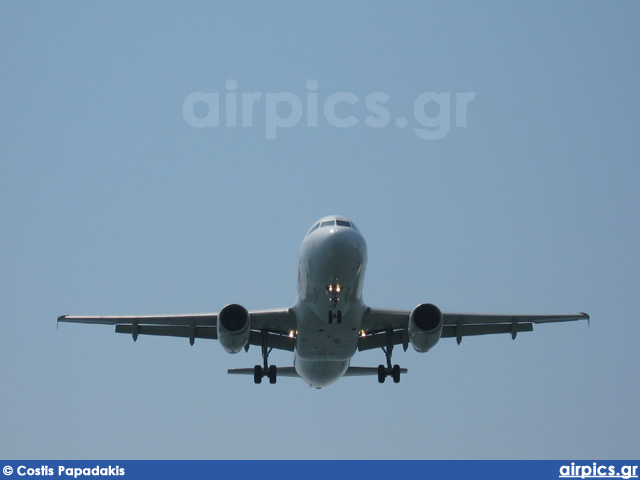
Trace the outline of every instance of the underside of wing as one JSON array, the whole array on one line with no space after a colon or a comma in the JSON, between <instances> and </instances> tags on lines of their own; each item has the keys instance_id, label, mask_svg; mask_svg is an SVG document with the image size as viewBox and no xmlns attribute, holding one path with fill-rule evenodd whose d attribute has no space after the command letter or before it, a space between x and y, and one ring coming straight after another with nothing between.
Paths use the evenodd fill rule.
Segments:
<instances>
[{"instance_id":1,"label":"underside of wing","mask_svg":"<svg viewBox=\"0 0 640 480\"><path fill-rule=\"evenodd\" d=\"M486 314L464 313L444 313L442 337L448 338L455 337L459 345L463 336L472 336L489 334L508 333L515 339L518 332L533 331L533 324L562 322L582 320L589 320L589 315L585 313L575 314L560 314L542 315L520 314Z\"/></svg>"},{"instance_id":2,"label":"underside of wing","mask_svg":"<svg viewBox=\"0 0 640 480\"><path fill-rule=\"evenodd\" d=\"M368 307L364 313L361 325L361 332L358 343L358 350L363 351L378 348L387 348L391 345L397 345L402 344L405 351L409 345L408 330L411 312L407 310L382 309Z\"/></svg>"},{"instance_id":3,"label":"underside of wing","mask_svg":"<svg viewBox=\"0 0 640 480\"><path fill-rule=\"evenodd\" d=\"M117 333L131 334L135 342L140 334L145 335L171 336L189 338L192 345L196 338L202 338L217 339L217 314L185 314L180 315L135 316L79 316L63 315L58 318L58 322L114 325Z\"/></svg>"},{"instance_id":4,"label":"underside of wing","mask_svg":"<svg viewBox=\"0 0 640 480\"><path fill-rule=\"evenodd\" d=\"M81 316L63 315L58 318L58 322L95 324L114 325L117 333L131 334L135 342L140 335L168 336L188 338L192 346L196 338L213 339L219 339L218 325L219 313L213 313L199 314L128 316ZM296 328L296 321L295 314L289 309L279 309L277 310L258 310L248 312L246 333L247 339L245 349L250 345L266 346L273 348L293 351L295 347L295 339L293 333Z\"/></svg>"},{"instance_id":5,"label":"underside of wing","mask_svg":"<svg viewBox=\"0 0 640 480\"><path fill-rule=\"evenodd\" d=\"M514 339L519 332L533 331L533 324L586 320L590 320L587 313L539 315L454 313L442 313L441 324L441 333L437 338L456 338L459 344L463 336L472 336L503 333L510 334ZM391 345L401 345L406 350L410 342L409 328L415 313L427 305L421 305L412 310L401 310L368 308L364 313L361 326L362 330L358 346L359 351L377 348L387 348Z\"/></svg>"}]
</instances>

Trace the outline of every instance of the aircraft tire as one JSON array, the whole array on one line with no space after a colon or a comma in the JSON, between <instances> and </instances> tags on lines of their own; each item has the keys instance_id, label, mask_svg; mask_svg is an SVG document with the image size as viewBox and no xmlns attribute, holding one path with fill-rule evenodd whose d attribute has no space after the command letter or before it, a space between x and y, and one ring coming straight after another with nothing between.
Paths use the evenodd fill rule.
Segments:
<instances>
[{"instance_id":1,"label":"aircraft tire","mask_svg":"<svg viewBox=\"0 0 640 480\"><path fill-rule=\"evenodd\" d=\"M399 383L400 381L400 368L397 364L393 366L392 373L392 378L394 383Z\"/></svg>"}]
</instances>

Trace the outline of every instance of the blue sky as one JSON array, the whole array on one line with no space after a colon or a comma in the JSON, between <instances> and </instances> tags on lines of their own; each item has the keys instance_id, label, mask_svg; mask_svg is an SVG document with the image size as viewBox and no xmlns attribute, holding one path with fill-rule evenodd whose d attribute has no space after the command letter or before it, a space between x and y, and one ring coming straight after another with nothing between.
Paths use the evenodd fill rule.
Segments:
<instances>
[{"instance_id":1,"label":"blue sky","mask_svg":"<svg viewBox=\"0 0 640 480\"><path fill-rule=\"evenodd\" d=\"M0 7L0 265L1 363L0 453L4 458L351 459L637 458L639 439L638 386L638 220L640 167L637 2L496 2L310 3L176 4L161 2L4 2ZM349 378L318 392L297 379L280 378L276 387L225 374L227 368L250 367L260 360L258 348L232 357L215 342L146 337L135 342L105 326L55 325L60 314L138 314L212 312L233 301L252 309L289 306L295 301L298 246L313 221L329 213L349 216L367 238L369 254L364 300L374 307L407 308L430 301L445 311L544 313L590 312L593 321L539 327L513 341L507 336L468 338L460 346L446 338L427 354L397 351L393 360L410 370L400 384L378 384L374 378ZM183 111L188 96L217 93L222 102L219 127L192 127ZM367 97L383 93L388 121L380 128L369 126ZM380 350L356 355L352 365L375 366L385 358ZM415 132L429 120L446 135L427 141ZM237 94L237 126L227 126L227 94ZM241 94L261 93L250 116L242 116ZM457 94L469 95L465 127L456 106ZM273 352L273 364L291 365L289 352ZM270 99L299 99L302 110L283 100L269 111ZM201 101L192 112L199 119L211 113ZM276 128L274 140L266 134L279 118L292 126ZM306 120L316 98L317 126ZM335 126L345 117L357 121L352 127ZM418 103L420 98L447 98L451 101Z\"/></svg>"}]
</instances>

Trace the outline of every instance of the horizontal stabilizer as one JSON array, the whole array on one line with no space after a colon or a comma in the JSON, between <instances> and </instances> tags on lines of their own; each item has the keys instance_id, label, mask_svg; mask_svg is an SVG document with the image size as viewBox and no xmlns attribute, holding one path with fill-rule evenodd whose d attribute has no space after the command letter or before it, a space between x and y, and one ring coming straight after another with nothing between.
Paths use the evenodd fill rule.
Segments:
<instances>
[{"instance_id":1,"label":"horizontal stabilizer","mask_svg":"<svg viewBox=\"0 0 640 480\"><path fill-rule=\"evenodd\" d=\"M299 377L294 367L277 367L277 377ZM254 368L242 368L240 369L228 369L227 374L245 375L249 375L254 376Z\"/></svg>"},{"instance_id":2,"label":"horizontal stabilizer","mask_svg":"<svg viewBox=\"0 0 640 480\"><path fill-rule=\"evenodd\" d=\"M349 367L344 375L345 376L378 376L378 367ZM277 377L299 377L294 367L277 367ZM254 368L242 368L240 369L230 369L226 372L229 374L242 375L254 375ZM405 374L409 371L405 368L400 368L400 373Z\"/></svg>"},{"instance_id":3,"label":"horizontal stabilizer","mask_svg":"<svg viewBox=\"0 0 640 480\"><path fill-rule=\"evenodd\" d=\"M378 367L349 367L344 375L345 376L369 376L378 375ZM405 368L400 368L400 373L403 374L407 373L409 371Z\"/></svg>"}]
</instances>

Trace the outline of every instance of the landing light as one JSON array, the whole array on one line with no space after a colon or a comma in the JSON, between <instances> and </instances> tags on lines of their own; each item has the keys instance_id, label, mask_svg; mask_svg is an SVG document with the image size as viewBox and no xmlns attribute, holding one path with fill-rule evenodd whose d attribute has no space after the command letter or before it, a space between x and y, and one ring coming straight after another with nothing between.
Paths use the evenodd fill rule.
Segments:
<instances>
[{"instance_id":1,"label":"landing light","mask_svg":"<svg viewBox=\"0 0 640 480\"><path fill-rule=\"evenodd\" d=\"M366 332L363 330L362 330L359 332L360 336L361 337L366 337Z\"/></svg>"},{"instance_id":2,"label":"landing light","mask_svg":"<svg viewBox=\"0 0 640 480\"><path fill-rule=\"evenodd\" d=\"M295 337L295 333L297 332L294 331L290 331L288 336L290 337L288 338L293 338Z\"/></svg>"}]
</instances>

